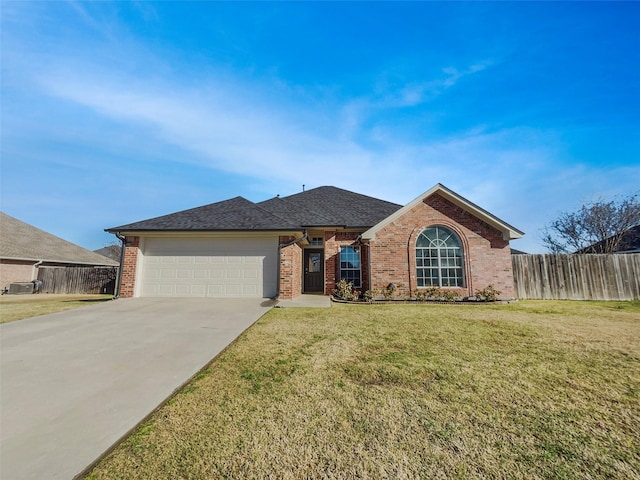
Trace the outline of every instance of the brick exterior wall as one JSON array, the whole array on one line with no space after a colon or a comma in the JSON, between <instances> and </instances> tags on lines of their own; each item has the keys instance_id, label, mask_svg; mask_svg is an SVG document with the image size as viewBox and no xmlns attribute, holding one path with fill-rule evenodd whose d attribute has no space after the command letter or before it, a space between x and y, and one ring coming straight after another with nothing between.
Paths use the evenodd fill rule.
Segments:
<instances>
[{"instance_id":1,"label":"brick exterior wall","mask_svg":"<svg viewBox=\"0 0 640 480\"><path fill-rule=\"evenodd\" d=\"M135 292L135 287L139 249L139 237L134 236L132 237L126 237L122 273L121 271L120 297L126 298L133 297Z\"/></svg>"},{"instance_id":2,"label":"brick exterior wall","mask_svg":"<svg viewBox=\"0 0 640 480\"><path fill-rule=\"evenodd\" d=\"M466 288L456 289L461 296L472 296L476 290L485 288L490 284L501 291L501 298L515 298L513 279L511 255L508 241L503 239L501 232L437 194L434 194L394 221L377 232L375 240L370 242L371 268L371 289L379 291L390 283L396 284L400 296L408 296L417 289L415 246L417 237L427 226L442 225L454 231L459 237L463 245Z\"/></svg>"},{"instance_id":3,"label":"brick exterior wall","mask_svg":"<svg viewBox=\"0 0 640 480\"><path fill-rule=\"evenodd\" d=\"M37 263L36 261L25 261L4 259L6 260L0 260L0 288L5 288L8 284L16 282L29 282L34 279L33 276L33 265Z\"/></svg>"},{"instance_id":4,"label":"brick exterior wall","mask_svg":"<svg viewBox=\"0 0 640 480\"><path fill-rule=\"evenodd\" d=\"M331 295L339 280L340 270L339 253L342 246L356 245L358 237L364 232L326 231L324 239L325 247L325 295ZM361 263L362 287L356 290L364 291L369 289L368 282L369 275L368 268L368 257L367 259L368 249L364 246L360 248L361 254Z\"/></svg>"},{"instance_id":5,"label":"brick exterior wall","mask_svg":"<svg viewBox=\"0 0 640 480\"><path fill-rule=\"evenodd\" d=\"M279 298L284 299L292 299L302 294L302 247L297 243L280 249L279 290ZM296 238L292 236L281 236L279 239L279 244L282 245L292 241Z\"/></svg>"}]
</instances>

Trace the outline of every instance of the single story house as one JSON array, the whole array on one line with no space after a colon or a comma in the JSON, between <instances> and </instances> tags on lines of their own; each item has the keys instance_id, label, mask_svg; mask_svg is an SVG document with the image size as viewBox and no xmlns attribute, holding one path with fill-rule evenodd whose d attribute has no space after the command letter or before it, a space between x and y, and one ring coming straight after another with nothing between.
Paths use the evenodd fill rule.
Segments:
<instances>
[{"instance_id":1,"label":"single story house","mask_svg":"<svg viewBox=\"0 0 640 480\"><path fill-rule=\"evenodd\" d=\"M398 295L406 296L432 286L450 289L464 297L490 285L501 291L504 298L514 298L514 289L509 241L524 236L520 231L442 185L438 184L404 206L330 186L320 187L285 197L277 197L255 203L239 197L159 217L107 229L125 241L121 276L120 297L163 296L294 298L304 293L331 294L340 278L350 280L357 289L379 291L393 282Z\"/></svg>"},{"instance_id":2,"label":"single story house","mask_svg":"<svg viewBox=\"0 0 640 480\"><path fill-rule=\"evenodd\" d=\"M8 284L16 282L29 282L38 278L38 267L58 267L81 266L89 267L102 266L117 267L120 263L44 231L0 211L0 288L5 288Z\"/></svg>"}]
</instances>

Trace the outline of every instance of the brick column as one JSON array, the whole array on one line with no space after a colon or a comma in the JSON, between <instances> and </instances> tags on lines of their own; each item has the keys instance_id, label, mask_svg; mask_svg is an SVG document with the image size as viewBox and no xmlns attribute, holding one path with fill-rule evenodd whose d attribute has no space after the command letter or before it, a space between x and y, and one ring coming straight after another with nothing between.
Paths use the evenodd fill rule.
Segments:
<instances>
[{"instance_id":1,"label":"brick column","mask_svg":"<svg viewBox=\"0 0 640 480\"><path fill-rule=\"evenodd\" d=\"M278 260L280 264L279 280L279 298L284 299L291 299L301 295L302 289L302 249L299 244L296 243L280 249L280 257ZM279 238L279 244L285 244L295 239L293 236L283 236Z\"/></svg>"},{"instance_id":2,"label":"brick column","mask_svg":"<svg viewBox=\"0 0 640 480\"><path fill-rule=\"evenodd\" d=\"M125 248L121 276L120 293L120 297L127 298L134 296L135 288L137 263L139 250L139 237L136 236L132 237L125 237Z\"/></svg>"}]
</instances>

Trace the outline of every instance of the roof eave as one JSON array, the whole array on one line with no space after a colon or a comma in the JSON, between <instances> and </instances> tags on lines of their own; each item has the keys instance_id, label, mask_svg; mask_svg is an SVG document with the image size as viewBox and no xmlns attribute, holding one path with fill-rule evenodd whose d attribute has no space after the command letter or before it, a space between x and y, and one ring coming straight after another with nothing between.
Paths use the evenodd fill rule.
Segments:
<instances>
[{"instance_id":1,"label":"roof eave","mask_svg":"<svg viewBox=\"0 0 640 480\"><path fill-rule=\"evenodd\" d=\"M280 233L289 234L293 232L302 232L305 228L284 228L262 229L192 229L194 228L186 229L122 229L114 228L112 229L105 229L106 232L115 234L138 235L161 234L167 234L178 233L182 234L195 233L199 234L216 233L242 234L251 233Z\"/></svg>"},{"instance_id":2,"label":"roof eave","mask_svg":"<svg viewBox=\"0 0 640 480\"><path fill-rule=\"evenodd\" d=\"M0 256L0 260L8 260L19 261L32 262L39 263L37 262L77 265L97 266L101 267L108 266L119 266L119 262L109 263L93 262L73 261L61 259L45 258L38 258L7 256Z\"/></svg>"}]
</instances>

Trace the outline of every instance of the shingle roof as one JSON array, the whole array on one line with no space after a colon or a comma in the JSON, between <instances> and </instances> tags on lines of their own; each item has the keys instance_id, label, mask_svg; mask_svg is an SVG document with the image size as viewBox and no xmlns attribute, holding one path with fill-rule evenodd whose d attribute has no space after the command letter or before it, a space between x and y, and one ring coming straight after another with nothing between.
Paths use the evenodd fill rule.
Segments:
<instances>
[{"instance_id":1,"label":"shingle roof","mask_svg":"<svg viewBox=\"0 0 640 480\"><path fill-rule=\"evenodd\" d=\"M623 234L619 244L615 252L618 253L635 253L640 251L640 225L637 225L626 230ZM605 241L599 241L574 253L601 253L605 247Z\"/></svg>"},{"instance_id":2,"label":"shingle roof","mask_svg":"<svg viewBox=\"0 0 640 480\"><path fill-rule=\"evenodd\" d=\"M234 231L297 230L313 226L367 227L372 226L400 208L399 205L334 187L324 186L282 198L276 197L256 204L240 197L138 222L106 229L110 232L143 231Z\"/></svg>"},{"instance_id":3,"label":"shingle roof","mask_svg":"<svg viewBox=\"0 0 640 480\"><path fill-rule=\"evenodd\" d=\"M5 259L43 261L84 265L117 266L117 262L53 235L19 220L0 211L0 258Z\"/></svg>"},{"instance_id":4,"label":"shingle roof","mask_svg":"<svg viewBox=\"0 0 640 480\"><path fill-rule=\"evenodd\" d=\"M223 230L275 230L297 228L296 224L275 215L242 197L236 197L231 199L158 217L108 229L107 231L115 232L134 231L180 231L191 230L200 231Z\"/></svg>"},{"instance_id":5,"label":"shingle roof","mask_svg":"<svg viewBox=\"0 0 640 480\"><path fill-rule=\"evenodd\" d=\"M107 246L93 251L98 254L99 254L118 262L119 263L120 261L122 250L121 246L117 245L109 245Z\"/></svg>"},{"instance_id":6,"label":"shingle roof","mask_svg":"<svg viewBox=\"0 0 640 480\"><path fill-rule=\"evenodd\" d=\"M282 198L277 198L258 203L258 205L283 215L293 218L302 226L332 226L355 227L366 227L374 225L403 206L364 195L330 186L324 186Z\"/></svg>"}]
</instances>

